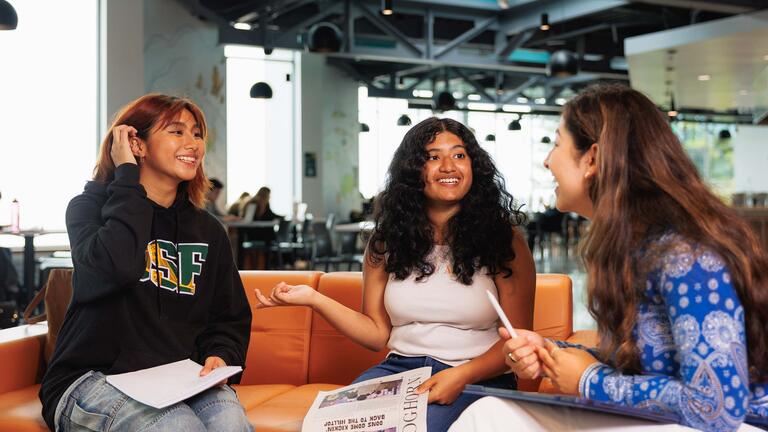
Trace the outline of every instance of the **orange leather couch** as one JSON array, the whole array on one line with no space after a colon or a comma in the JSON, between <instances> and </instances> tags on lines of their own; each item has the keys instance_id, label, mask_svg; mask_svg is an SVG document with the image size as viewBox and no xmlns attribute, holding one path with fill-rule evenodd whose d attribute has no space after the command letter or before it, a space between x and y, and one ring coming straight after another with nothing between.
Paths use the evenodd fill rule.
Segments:
<instances>
[{"instance_id":1,"label":"orange leather couch","mask_svg":"<svg viewBox=\"0 0 768 432\"><path fill-rule=\"evenodd\" d=\"M250 420L259 432L280 431L299 431L305 414L319 390L330 390L348 384L360 373L383 358L387 351L371 352L351 342L332 328L322 317L305 307L288 307L256 310L255 287L267 292L280 281L292 284L306 284L352 308L360 309L362 301L362 278L359 272L342 273L255 271L242 271L241 275L253 313L253 319L246 367L240 384L235 387ZM47 325L38 324L0 330L0 431L26 432L47 430L40 415L41 405L36 396L44 367L43 354ZM537 280L534 320L534 329L546 336L558 339L569 339L572 335L572 305L571 280L567 276L539 274ZM535 391L539 384L535 382L523 382L521 388Z\"/></svg>"}]
</instances>

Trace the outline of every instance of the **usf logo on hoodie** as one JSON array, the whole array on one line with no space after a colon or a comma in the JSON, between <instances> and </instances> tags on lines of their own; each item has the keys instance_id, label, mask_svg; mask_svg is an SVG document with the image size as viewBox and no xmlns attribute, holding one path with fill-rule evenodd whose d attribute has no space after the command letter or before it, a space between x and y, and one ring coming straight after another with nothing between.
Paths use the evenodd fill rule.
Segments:
<instances>
[{"instance_id":1,"label":"usf logo on hoodie","mask_svg":"<svg viewBox=\"0 0 768 432\"><path fill-rule=\"evenodd\" d=\"M208 253L208 243L181 243L177 245L172 242L164 240L153 240L147 244L145 253L146 259L146 265L144 274L140 280L144 282L151 281L154 285L167 290L187 295L194 295L196 288L196 278L201 272Z\"/></svg>"}]
</instances>

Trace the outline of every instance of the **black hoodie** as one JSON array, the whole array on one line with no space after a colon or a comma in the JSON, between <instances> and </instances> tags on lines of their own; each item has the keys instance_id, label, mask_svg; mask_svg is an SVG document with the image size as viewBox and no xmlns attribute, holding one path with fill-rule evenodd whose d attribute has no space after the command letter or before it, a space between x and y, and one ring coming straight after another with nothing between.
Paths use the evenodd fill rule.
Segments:
<instances>
[{"instance_id":1,"label":"black hoodie","mask_svg":"<svg viewBox=\"0 0 768 432\"><path fill-rule=\"evenodd\" d=\"M250 332L251 312L233 259L229 240L221 224L208 212L194 207L189 200L183 183L172 206L166 209L150 201L139 181L139 168L133 164L123 164L116 169L114 181L108 184L88 182L83 193L71 200L65 214L74 265L73 297L61 329L53 355L40 389L43 418L53 431L55 409L64 391L79 377L91 370L109 374L124 373L189 358L202 364L208 356L219 356L229 365L244 366Z\"/></svg>"}]
</instances>

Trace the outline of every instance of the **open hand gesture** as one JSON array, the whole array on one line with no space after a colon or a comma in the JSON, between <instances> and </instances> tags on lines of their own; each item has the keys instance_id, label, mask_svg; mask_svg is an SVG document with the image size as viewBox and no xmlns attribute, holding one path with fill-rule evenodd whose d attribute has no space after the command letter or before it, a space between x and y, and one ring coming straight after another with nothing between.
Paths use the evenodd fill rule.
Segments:
<instances>
[{"instance_id":1,"label":"open hand gesture","mask_svg":"<svg viewBox=\"0 0 768 432\"><path fill-rule=\"evenodd\" d=\"M289 285L284 282L279 282L271 291L268 297L262 294L259 289L255 289L256 296L260 303L255 307L260 308L280 306L313 306L317 292L312 288L306 285Z\"/></svg>"}]
</instances>

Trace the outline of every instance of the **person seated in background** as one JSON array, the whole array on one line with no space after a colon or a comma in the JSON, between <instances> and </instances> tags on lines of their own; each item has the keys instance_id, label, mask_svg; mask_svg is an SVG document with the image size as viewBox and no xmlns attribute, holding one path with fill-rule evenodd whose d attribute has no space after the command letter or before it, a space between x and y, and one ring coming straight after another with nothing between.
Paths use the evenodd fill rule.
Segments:
<instances>
[{"instance_id":1,"label":"person seated in background","mask_svg":"<svg viewBox=\"0 0 768 432\"><path fill-rule=\"evenodd\" d=\"M562 233L563 229L563 222L566 214L559 211L557 208L549 207L543 212L534 214L534 220L528 222L526 227L529 249L534 250L535 245L537 238L541 241L541 237L546 233Z\"/></svg>"},{"instance_id":2,"label":"person seated in background","mask_svg":"<svg viewBox=\"0 0 768 432\"><path fill-rule=\"evenodd\" d=\"M243 192L238 199L238 200L233 203L227 210L227 215L237 216L238 218L242 218L244 214L245 205L251 200L251 195L247 192Z\"/></svg>"},{"instance_id":3,"label":"person seated in background","mask_svg":"<svg viewBox=\"0 0 768 432\"><path fill-rule=\"evenodd\" d=\"M221 181L215 178L209 178L209 180L211 187L206 196L207 201L205 208L208 212L215 216L223 222L238 220L240 217L222 213L217 207L216 203L223 189L224 185Z\"/></svg>"},{"instance_id":4,"label":"person seated in background","mask_svg":"<svg viewBox=\"0 0 768 432\"><path fill-rule=\"evenodd\" d=\"M204 209L209 183L203 168L207 130L203 111L188 99L150 93L128 104L116 116L103 141L94 172L83 193L73 198L66 209L66 222L74 267L72 298L39 390L43 417L50 430L65 431L101 430L120 431L217 431L244 432L253 430L233 389L223 383L163 409L152 408L128 396L107 382L106 375L132 372L189 358L203 365L200 376L227 365L244 366L251 328L251 312L232 254L230 243L221 224Z\"/></svg>"},{"instance_id":5,"label":"person seated in background","mask_svg":"<svg viewBox=\"0 0 768 432\"><path fill-rule=\"evenodd\" d=\"M242 240L249 243L249 252L246 252L244 266L247 268L266 269L268 265L269 251L271 245L276 239L276 231L274 227L271 226L267 227L257 227L245 228L241 230L243 236ZM270 200L271 190L267 187L261 187L253 198L245 205L243 219L245 221L268 221L281 220L285 217L275 214L270 207Z\"/></svg>"},{"instance_id":6,"label":"person seated in background","mask_svg":"<svg viewBox=\"0 0 768 432\"><path fill-rule=\"evenodd\" d=\"M536 276L532 257L519 228L525 217L517 208L489 154L481 147L467 127L453 120L432 117L421 122L408 131L396 151L389 168L387 186L377 199L374 231L368 244L363 266L363 298L362 313L347 307L305 285L293 286L280 283L266 296L256 290L261 306L309 305L343 334L366 348L376 351L389 347L387 359L357 377L357 382L429 366L433 376L418 387L417 393L428 392L427 429L431 432L443 432L476 397L461 393L466 384L478 383L505 388L516 388L514 376L507 374L501 350L503 344L496 331L498 316L487 299L486 291L497 296L506 314L515 326L531 329L532 325Z\"/></svg>"},{"instance_id":7,"label":"person seated in background","mask_svg":"<svg viewBox=\"0 0 768 432\"><path fill-rule=\"evenodd\" d=\"M250 200L246 206L253 205L255 206L255 211L252 220L256 221L259 220L265 220L282 219L283 217L276 214L271 210L270 203L271 190L267 187L261 187L257 192L255 196Z\"/></svg>"},{"instance_id":8,"label":"person seated in background","mask_svg":"<svg viewBox=\"0 0 768 432\"><path fill-rule=\"evenodd\" d=\"M747 415L768 418L768 256L748 224L708 189L661 111L643 94L624 85L593 86L565 104L555 143L544 163L556 180L557 209L575 212L592 220L581 251L588 275L587 305L598 326L599 346L594 350L563 342L545 341L534 332L521 331L517 338L507 340L504 347L507 365L521 378L533 378L545 372L559 392L592 400L675 414L681 425L646 424L648 430L678 429L684 426L709 431L758 430L742 423ZM503 431L512 423L522 430L552 430L585 429L620 424L615 415L591 413L573 409L485 398L468 408L451 429L457 431ZM641 421L625 420L636 428Z\"/></svg>"},{"instance_id":9,"label":"person seated in background","mask_svg":"<svg viewBox=\"0 0 768 432\"><path fill-rule=\"evenodd\" d=\"M267 187L261 187L256 194L245 206L245 213L243 217L247 219L252 214L251 221L271 221L277 219L283 219L283 216L278 215L273 212L270 207L270 200L271 190ZM246 231L247 238L251 241L257 241L267 243L274 241L275 237L275 229L271 228L251 228Z\"/></svg>"}]
</instances>

